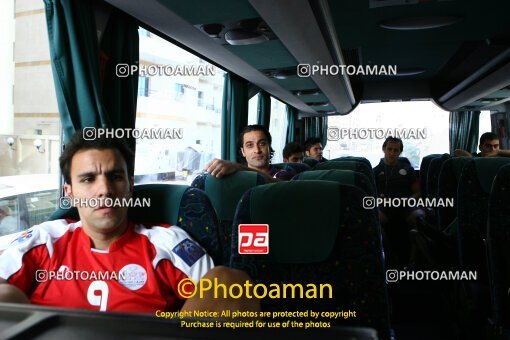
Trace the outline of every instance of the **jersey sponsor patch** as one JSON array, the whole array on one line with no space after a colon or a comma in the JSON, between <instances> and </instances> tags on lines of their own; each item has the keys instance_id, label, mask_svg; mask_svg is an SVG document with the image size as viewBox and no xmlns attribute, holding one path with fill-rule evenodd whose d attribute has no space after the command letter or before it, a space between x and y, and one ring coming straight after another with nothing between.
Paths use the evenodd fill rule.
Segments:
<instances>
[{"instance_id":1,"label":"jersey sponsor patch","mask_svg":"<svg viewBox=\"0 0 510 340\"><path fill-rule=\"evenodd\" d=\"M16 240L18 243L22 243L24 242L32 237L33 230L31 229L27 229L29 230L24 231L19 235L17 239L16 239L12 242L13 244Z\"/></svg>"},{"instance_id":2,"label":"jersey sponsor patch","mask_svg":"<svg viewBox=\"0 0 510 340\"><path fill-rule=\"evenodd\" d=\"M118 279L119 283L130 290L137 290L144 286L147 281L147 273L145 269L141 266L137 264L128 264L122 268L119 272Z\"/></svg>"},{"instance_id":3,"label":"jersey sponsor patch","mask_svg":"<svg viewBox=\"0 0 510 340\"><path fill-rule=\"evenodd\" d=\"M195 262L205 254L204 250L201 248L194 242L188 238L186 238L173 248L172 251L180 257L187 265L191 267Z\"/></svg>"}]
</instances>

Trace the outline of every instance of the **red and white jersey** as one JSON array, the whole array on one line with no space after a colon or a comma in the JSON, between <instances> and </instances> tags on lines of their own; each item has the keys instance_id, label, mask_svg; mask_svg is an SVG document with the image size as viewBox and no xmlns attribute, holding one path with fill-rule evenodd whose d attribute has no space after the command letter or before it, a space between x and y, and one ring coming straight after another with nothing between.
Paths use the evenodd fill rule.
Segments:
<instances>
[{"instance_id":1,"label":"red and white jersey","mask_svg":"<svg viewBox=\"0 0 510 340\"><path fill-rule=\"evenodd\" d=\"M44 222L24 232L0 255L0 277L24 291L33 304L105 311L115 311L145 313L153 313L159 310L175 311L179 309L184 302L177 289L181 279L192 278L196 283L210 269L214 266L212 259L207 254L185 231L175 226L169 228L157 227L146 228L142 225L130 225L126 232L105 251L92 248L91 241L81 226L81 222L70 223L65 220Z\"/></svg>"}]
</instances>

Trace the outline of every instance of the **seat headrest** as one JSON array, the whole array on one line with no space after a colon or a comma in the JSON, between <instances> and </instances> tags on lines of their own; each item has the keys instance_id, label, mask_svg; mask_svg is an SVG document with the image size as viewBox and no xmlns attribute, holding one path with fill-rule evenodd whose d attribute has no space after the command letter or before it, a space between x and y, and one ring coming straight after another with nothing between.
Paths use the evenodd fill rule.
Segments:
<instances>
[{"instance_id":1,"label":"seat headrest","mask_svg":"<svg viewBox=\"0 0 510 340\"><path fill-rule=\"evenodd\" d=\"M476 170L478 180L482 188L486 193L490 193L493 181L500 168L510 163L510 158L500 157L487 157L485 158L478 158L473 160Z\"/></svg>"},{"instance_id":2,"label":"seat headrest","mask_svg":"<svg viewBox=\"0 0 510 340\"><path fill-rule=\"evenodd\" d=\"M261 175L254 171L239 171L225 177L219 178L209 175L206 177L204 189L211 201L220 220L231 220L233 219L238 202L244 193L251 188L259 184L263 179Z\"/></svg>"},{"instance_id":3,"label":"seat headrest","mask_svg":"<svg viewBox=\"0 0 510 340\"><path fill-rule=\"evenodd\" d=\"M314 263L324 261L332 252L340 227L341 202L340 191L340 184L328 181L293 181L268 184L253 188L250 192L250 215L251 223L264 224L269 224L269 256L275 261L281 263ZM329 212L320 214L320 210ZM316 201L319 196L320 202Z\"/></svg>"}]
</instances>

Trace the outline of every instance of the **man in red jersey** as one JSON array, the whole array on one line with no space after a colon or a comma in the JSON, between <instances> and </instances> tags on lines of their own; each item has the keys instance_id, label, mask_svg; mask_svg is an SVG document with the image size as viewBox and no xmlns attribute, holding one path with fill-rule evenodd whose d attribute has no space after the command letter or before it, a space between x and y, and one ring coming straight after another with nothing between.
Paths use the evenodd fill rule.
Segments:
<instances>
[{"instance_id":1,"label":"man in red jersey","mask_svg":"<svg viewBox=\"0 0 510 340\"><path fill-rule=\"evenodd\" d=\"M129 200L133 191L134 156L123 140L112 138L84 139L81 132L77 132L67 145L60 159L60 167L66 183L64 189L67 196L82 202L93 199L101 204L93 205L77 205L80 221L73 223L65 220L49 221L33 227L21 234L0 256L0 301L107 311L154 313L158 311L197 310L221 311L226 309L259 310L259 301L247 298L235 299L215 298L207 292L201 299L198 295L187 300L185 298L194 286L189 279L197 282L201 279L216 279L226 285L250 280L244 272L224 267L214 267L212 259L185 231L175 226L169 228L157 227L148 228L128 222L128 206L110 206L104 199Z\"/></svg>"}]
</instances>

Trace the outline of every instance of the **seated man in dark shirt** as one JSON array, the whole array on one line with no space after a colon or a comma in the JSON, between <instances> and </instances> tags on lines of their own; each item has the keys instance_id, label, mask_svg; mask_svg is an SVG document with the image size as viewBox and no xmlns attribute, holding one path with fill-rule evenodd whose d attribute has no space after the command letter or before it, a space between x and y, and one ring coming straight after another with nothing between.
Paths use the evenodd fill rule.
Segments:
<instances>
[{"instance_id":1,"label":"seated man in dark shirt","mask_svg":"<svg viewBox=\"0 0 510 340\"><path fill-rule=\"evenodd\" d=\"M323 157L323 149L321 139L316 137L313 137L306 140L304 145L306 157L315 159L320 162L324 162L328 160Z\"/></svg>"},{"instance_id":2,"label":"seated man in dark shirt","mask_svg":"<svg viewBox=\"0 0 510 340\"><path fill-rule=\"evenodd\" d=\"M384 157L378 165L374 169L374 173L379 197L400 198L412 197L416 198L420 196L419 182L412 167L407 163L399 161L399 157L403 150L403 144L401 139L392 137L388 137L383 144ZM418 208L405 208L379 207L379 214L382 225L387 223L389 218L399 216L405 219L408 224L414 227L418 216L424 216L424 211Z\"/></svg>"},{"instance_id":3,"label":"seated man in dark shirt","mask_svg":"<svg viewBox=\"0 0 510 340\"><path fill-rule=\"evenodd\" d=\"M487 133L482 134L480 138L479 147L480 153L476 154L472 154L465 150L457 149L454 151L454 155L458 157L462 156L467 157L510 157L510 150L501 150L498 136L494 133L490 132L485 132Z\"/></svg>"},{"instance_id":4,"label":"seated man in dark shirt","mask_svg":"<svg viewBox=\"0 0 510 340\"><path fill-rule=\"evenodd\" d=\"M302 163L303 161L303 154L304 150L302 146L297 142L292 142L287 144L286 144L283 150L283 157L284 163Z\"/></svg>"},{"instance_id":5,"label":"seated man in dark shirt","mask_svg":"<svg viewBox=\"0 0 510 340\"><path fill-rule=\"evenodd\" d=\"M384 198L407 198L411 197L416 198L420 196L419 186L419 182L412 167L406 162L399 161L399 157L403 150L403 144L400 138L389 137L384 141L382 149L384 153L384 157L381 161L374 169L378 195ZM422 217L426 215L422 209L414 207L398 207L378 206L379 217L383 231L388 237L386 247L390 248L388 252L391 258L397 254L392 254L391 248L398 253L400 260L406 261L409 255L412 262L413 260L415 249L409 249L408 233L410 229L416 227L418 217ZM400 229L398 222L399 220L404 222L411 228ZM391 220L392 226L388 226Z\"/></svg>"},{"instance_id":6,"label":"seated man in dark shirt","mask_svg":"<svg viewBox=\"0 0 510 340\"><path fill-rule=\"evenodd\" d=\"M226 160L214 159L206 165L205 170L213 176L218 178L243 170L256 171L263 175L268 182L284 180L290 180L296 173L290 170L282 170L272 166L270 162L274 152L271 146L272 140L270 133L263 125L247 125L241 132L238 138L238 149L242 162L238 163Z\"/></svg>"}]
</instances>

